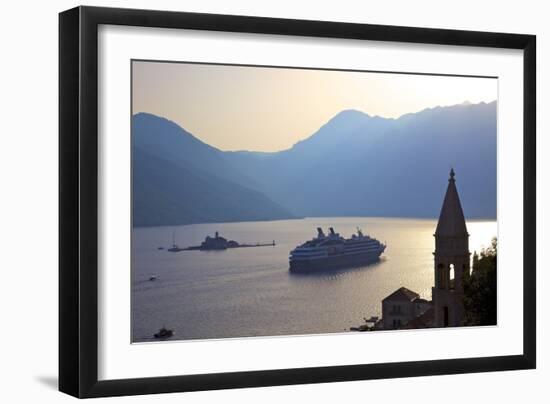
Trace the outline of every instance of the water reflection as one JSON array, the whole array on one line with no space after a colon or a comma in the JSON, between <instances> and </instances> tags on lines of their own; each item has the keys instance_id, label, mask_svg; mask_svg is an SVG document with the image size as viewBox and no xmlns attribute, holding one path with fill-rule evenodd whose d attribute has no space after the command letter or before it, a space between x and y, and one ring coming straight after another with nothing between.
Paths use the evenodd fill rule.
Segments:
<instances>
[{"instance_id":1,"label":"water reflection","mask_svg":"<svg viewBox=\"0 0 550 404\"><path fill-rule=\"evenodd\" d=\"M360 265L338 268L323 268L314 270L304 271L289 271L289 276L294 277L312 277L317 278L321 277L328 278L334 278L345 275L351 273L360 271L364 271L375 268L381 265L386 261L386 257L381 257L378 261L365 265Z\"/></svg>"},{"instance_id":2,"label":"water reflection","mask_svg":"<svg viewBox=\"0 0 550 404\"><path fill-rule=\"evenodd\" d=\"M224 236L242 243L275 240L276 246L232 249L221 251L186 251L171 253L157 248L170 245L174 228L163 227L135 229L133 233L132 278L132 333L134 341L148 341L153 333L164 325L176 331L175 339L192 339L341 332L359 323L363 317L380 316L380 301L399 287L404 286L429 299L433 282L433 257L435 220L362 218L313 218L281 221L191 225L176 227L176 243L181 247L197 245L208 235L218 231ZM332 225L343 237L349 237L359 227L367 233L388 245L379 262L366 266L312 273L289 273L288 253L298 245L315 236L317 227L326 228ZM467 225L470 236L470 251L480 251L483 246L488 246L497 229L495 221L469 221ZM149 281L151 275L157 276L155 281Z\"/></svg>"}]
</instances>

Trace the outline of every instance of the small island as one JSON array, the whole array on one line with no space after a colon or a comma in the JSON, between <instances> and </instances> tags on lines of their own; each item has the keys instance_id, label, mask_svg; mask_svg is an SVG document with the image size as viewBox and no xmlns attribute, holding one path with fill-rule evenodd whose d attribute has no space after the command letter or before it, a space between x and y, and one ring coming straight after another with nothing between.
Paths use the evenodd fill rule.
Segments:
<instances>
[{"instance_id":1,"label":"small island","mask_svg":"<svg viewBox=\"0 0 550 404\"><path fill-rule=\"evenodd\" d=\"M275 246L275 239L270 243L263 243L245 244L241 244L236 241L227 239L219 235L220 234L216 231L214 237L207 236L201 244L197 246L192 246L182 249L185 250L199 250L203 251L216 250L224 250L232 248L257 247L268 246Z\"/></svg>"}]
</instances>

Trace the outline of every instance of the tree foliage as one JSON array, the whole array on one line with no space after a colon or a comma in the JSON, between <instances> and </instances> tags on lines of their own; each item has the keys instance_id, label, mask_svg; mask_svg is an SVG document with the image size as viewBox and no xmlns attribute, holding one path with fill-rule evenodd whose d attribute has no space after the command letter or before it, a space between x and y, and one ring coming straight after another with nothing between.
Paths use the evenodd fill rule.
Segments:
<instances>
[{"instance_id":1,"label":"tree foliage","mask_svg":"<svg viewBox=\"0 0 550 404\"><path fill-rule=\"evenodd\" d=\"M471 276L464 278L464 298L465 318L464 323L469 326L490 325L496 325L497 319L497 239L493 238L490 248L483 249L479 255L474 252L472 270Z\"/></svg>"}]
</instances>

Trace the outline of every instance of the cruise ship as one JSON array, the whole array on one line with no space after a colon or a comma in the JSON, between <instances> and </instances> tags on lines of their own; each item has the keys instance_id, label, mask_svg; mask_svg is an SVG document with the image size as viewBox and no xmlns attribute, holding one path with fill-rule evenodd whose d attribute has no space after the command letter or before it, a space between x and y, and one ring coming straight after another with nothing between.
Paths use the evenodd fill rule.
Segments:
<instances>
[{"instance_id":1,"label":"cruise ship","mask_svg":"<svg viewBox=\"0 0 550 404\"><path fill-rule=\"evenodd\" d=\"M361 230L357 228L357 234L353 234L351 238L345 239L331 227L327 236L321 228L317 228L318 236L310 240L292 250L289 257L290 271L301 271L306 272L327 269L333 269L351 267L369 264L377 261L386 248L386 245L367 235L363 235Z\"/></svg>"}]
</instances>

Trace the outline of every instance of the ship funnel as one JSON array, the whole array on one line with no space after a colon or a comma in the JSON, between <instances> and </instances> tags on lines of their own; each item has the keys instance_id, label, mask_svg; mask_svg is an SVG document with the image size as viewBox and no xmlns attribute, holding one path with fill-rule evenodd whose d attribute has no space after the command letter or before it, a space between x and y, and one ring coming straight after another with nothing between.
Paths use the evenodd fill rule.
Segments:
<instances>
[{"instance_id":1,"label":"ship funnel","mask_svg":"<svg viewBox=\"0 0 550 404\"><path fill-rule=\"evenodd\" d=\"M318 227L317 229L318 233L318 237L321 238L325 237L325 236L321 227Z\"/></svg>"},{"instance_id":2,"label":"ship funnel","mask_svg":"<svg viewBox=\"0 0 550 404\"><path fill-rule=\"evenodd\" d=\"M335 234L333 227L331 227L329 228L331 235L333 235Z\"/></svg>"}]
</instances>

